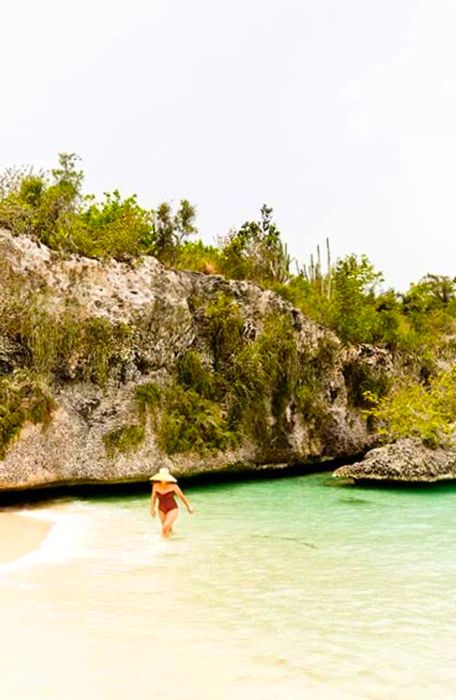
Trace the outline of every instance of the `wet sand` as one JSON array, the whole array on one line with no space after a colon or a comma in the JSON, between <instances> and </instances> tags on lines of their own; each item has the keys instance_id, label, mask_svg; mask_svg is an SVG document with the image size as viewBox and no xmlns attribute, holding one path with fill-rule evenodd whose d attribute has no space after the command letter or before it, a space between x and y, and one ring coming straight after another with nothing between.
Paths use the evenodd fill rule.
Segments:
<instances>
[{"instance_id":1,"label":"wet sand","mask_svg":"<svg viewBox=\"0 0 456 700\"><path fill-rule=\"evenodd\" d=\"M0 511L0 564L5 564L21 557L33 551L41 544L53 525L52 521L24 515L10 511Z\"/></svg>"}]
</instances>

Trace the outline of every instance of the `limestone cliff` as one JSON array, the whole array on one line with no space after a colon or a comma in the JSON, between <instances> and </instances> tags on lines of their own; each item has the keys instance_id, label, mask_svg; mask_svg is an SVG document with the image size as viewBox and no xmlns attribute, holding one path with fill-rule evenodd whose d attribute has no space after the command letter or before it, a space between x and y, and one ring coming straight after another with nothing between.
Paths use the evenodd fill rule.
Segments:
<instances>
[{"instance_id":1,"label":"limestone cliff","mask_svg":"<svg viewBox=\"0 0 456 700\"><path fill-rule=\"evenodd\" d=\"M269 465L316 462L357 454L369 448L374 442L353 396L353 368L380 373L389 371L389 356L371 349L344 350L334 335L313 323L278 295L245 281L228 281L221 277L165 269L155 258L147 257L131 263L105 262L78 257L63 257L26 237L15 237L3 230L0 235L2 322L0 337L0 371L4 383L30 364L31 352L35 366L42 367L50 399L47 419L25 420L5 444L0 469L0 489L19 489L58 484L144 480L166 461L177 475L240 469L265 469ZM162 408L159 400L153 411L138 414L137 389L141 386L165 386L175 376L180 361L190 349L197 352L208 372L213 372L218 341L208 331L208 307L222 297L231 301L241 317L243 349L257 341L269 317L284 318L292 330L300 372L299 396L290 391L285 404L274 409L274 395L257 407L260 413L267 412L263 439L245 429L222 448L166 451L156 434ZM105 351L106 338L101 333L90 351L97 370L91 374L82 372L81 348L67 335L65 365L60 366L57 358L46 365L46 348L55 342L54 330L70 312L81 324L94 319L105 324L90 326L94 335L108 327L118 329L108 337L115 347L109 355ZM48 318L44 325L29 323L24 331L17 306L22 304L25 316L30 305ZM133 445L110 440L128 427L137 428L139 437ZM9 320L11 295L16 297L16 327ZM242 371L242 351L236 359ZM228 408L222 404L221 417ZM250 406L251 421L256 419Z\"/></svg>"}]
</instances>

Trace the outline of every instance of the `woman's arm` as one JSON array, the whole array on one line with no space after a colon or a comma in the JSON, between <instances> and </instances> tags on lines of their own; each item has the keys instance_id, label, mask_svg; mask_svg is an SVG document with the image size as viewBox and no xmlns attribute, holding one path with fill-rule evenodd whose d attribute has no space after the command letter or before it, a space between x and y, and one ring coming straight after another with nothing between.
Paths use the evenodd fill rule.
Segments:
<instances>
[{"instance_id":1,"label":"woman's arm","mask_svg":"<svg viewBox=\"0 0 456 700\"><path fill-rule=\"evenodd\" d=\"M193 513L193 509L190 504L188 500L180 488L176 485L174 490L176 494L182 501L187 509L188 513Z\"/></svg>"},{"instance_id":2,"label":"woman's arm","mask_svg":"<svg viewBox=\"0 0 456 700\"><path fill-rule=\"evenodd\" d=\"M151 497L151 514L153 518L156 514L155 507L156 502L157 498L156 491L156 486L154 483L153 485Z\"/></svg>"}]
</instances>

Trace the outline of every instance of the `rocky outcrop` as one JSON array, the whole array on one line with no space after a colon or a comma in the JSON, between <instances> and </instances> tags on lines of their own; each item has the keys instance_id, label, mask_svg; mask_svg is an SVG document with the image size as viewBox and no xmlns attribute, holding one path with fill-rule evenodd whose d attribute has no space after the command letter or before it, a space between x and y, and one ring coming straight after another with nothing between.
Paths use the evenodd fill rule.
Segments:
<instances>
[{"instance_id":1,"label":"rocky outcrop","mask_svg":"<svg viewBox=\"0 0 456 700\"><path fill-rule=\"evenodd\" d=\"M429 483L446 480L456 479L456 442L454 438L445 448L441 447L433 449L427 447L417 438L400 439L395 443L372 449L365 456L363 460L350 465L338 468L333 474L335 478L359 481L377 481L415 483Z\"/></svg>"},{"instance_id":2,"label":"rocky outcrop","mask_svg":"<svg viewBox=\"0 0 456 700\"><path fill-rule=\"evenodd\" d=\"M64 257L26 237L14 237L4 230L0 233L1 287L4 296L13 282L25 299L40 298L56 321L71 308L82 319L102 319L129 329L128 340L120 344L106 383L102 385L89 379L81 380L77 355L51 383L54 406L50 421L43 423L26 422L16 437L8 446L0 463L0 489L20 489L56 484L135 481L144 480L165 461L179 475L238 469L262 470L272 465L333 459L363 452L374 444L374 437L369 431L353 395L353 373L355 369L384 372L389 360L385 354L368 347L346 352L335 336L308 319L282 298L249 282L226 280L222 277L165 269L155 258L147 257L130 264L112 261L106 263L77 256ZM281 440L257 440L247 436L238 444L222 450L206 452L175 452L168 457L159 446L154 422L149 415L141 426L142 438L133 449L108 451L105 436L139 422L134 390L147 382L163 383L176 372L176 364L190 348L198 350L209 366L214 362L213 349L207 337L207 305L216 301L221 293L237 304L243 319L243 331L247 344L259 336L265 319L272 314L285 316L292 326L300 356L307 355L314 374L310 398L320 410L305 414L294 396L283 409ZM0 335L0 376L6 377L26 363L26 352L13 333ZM276 418L270 414L269 424L273 429ZM325 356L325 360L318 365L317 358Z\"/></svg>"}]
</instances>

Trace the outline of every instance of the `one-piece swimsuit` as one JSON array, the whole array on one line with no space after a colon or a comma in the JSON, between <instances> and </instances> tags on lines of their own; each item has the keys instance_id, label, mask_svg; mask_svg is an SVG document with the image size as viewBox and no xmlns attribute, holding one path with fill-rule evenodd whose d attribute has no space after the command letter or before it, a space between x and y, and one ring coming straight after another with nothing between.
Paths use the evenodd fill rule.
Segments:
<instances>
[{"instance_id":1,"label":"one-piece swimsuit","mask_svg":"<svg viewBox=\"0 0 456 700\"><path fill-rule=\"evenodd\" d=\"M174 492L170 491L163 493L156 491L157 496L159 500L159 510L165 514L174 509L178 507L174 496Z\"/></svg>"}]
</instances>

